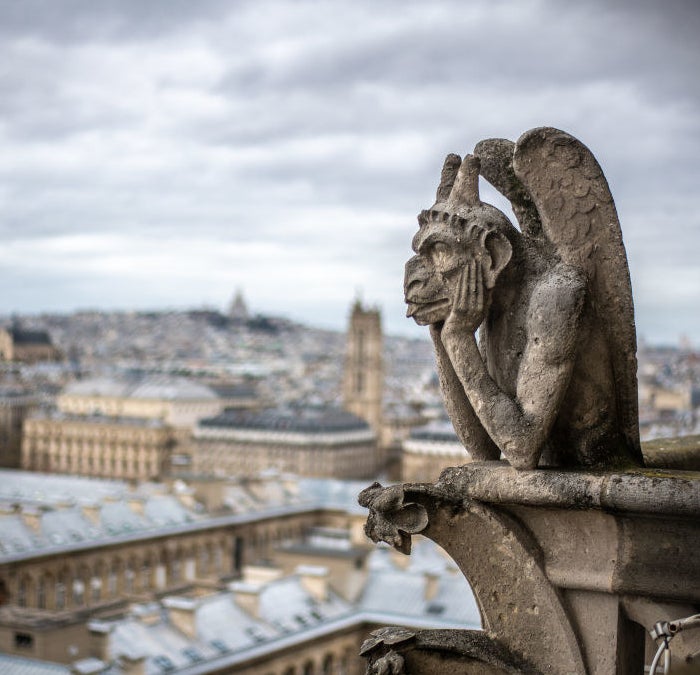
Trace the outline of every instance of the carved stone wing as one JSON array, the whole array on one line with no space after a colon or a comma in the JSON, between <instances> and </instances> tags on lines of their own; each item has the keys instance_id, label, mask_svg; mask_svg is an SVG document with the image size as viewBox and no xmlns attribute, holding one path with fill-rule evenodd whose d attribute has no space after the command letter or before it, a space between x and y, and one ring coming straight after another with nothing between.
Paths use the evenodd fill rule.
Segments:
<instances>
[{"instance_id":1,"label":"carved stone wing","mask_svg":"<svg viewBox=\"0 0 700 675\"><path fill-rule=\"evenodd\" d=\"M537 208L544 234L562 260L585 271L600 324L606 332L614 372L619 418L630 450L641 463L642 458L639 439L637 382L636 335L630 277L619 221L609 186L598 163L589 149L571 135L557 129L544 127L531 130L521 136L515 146L513 164L515 174L530 195Z\"/></svg>"}]
</instances>

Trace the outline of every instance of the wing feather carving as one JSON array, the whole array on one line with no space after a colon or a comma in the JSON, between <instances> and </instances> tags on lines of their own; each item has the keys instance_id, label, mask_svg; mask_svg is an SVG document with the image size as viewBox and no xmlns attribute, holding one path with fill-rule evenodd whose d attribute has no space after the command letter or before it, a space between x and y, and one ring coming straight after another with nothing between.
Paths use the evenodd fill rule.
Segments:
<instances>
[{"instance_id":1,"label":"wing feather carving","mask_svg":"<svg viewBox=\"0 0 700 675\"><path fill-rule=\"evenodd\" d=\"M630 450L641 461L638 420L636 335L630 276L617 213L608 184L598 163L588 148L569 134L553 128L544 127L531 130L522 135L515 145L513 157L513 168L515 176L529 194L537 209L544 237L550 241L557 256L563 261L585 271L598 320L605 331L613 366L619 419Z\"/></svg>"}]
</instances>

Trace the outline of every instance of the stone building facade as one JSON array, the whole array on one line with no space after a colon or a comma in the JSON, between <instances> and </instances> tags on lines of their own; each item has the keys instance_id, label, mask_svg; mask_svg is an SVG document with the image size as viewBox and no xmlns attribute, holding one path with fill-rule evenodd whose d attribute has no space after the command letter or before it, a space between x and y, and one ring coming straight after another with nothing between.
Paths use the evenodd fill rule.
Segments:
<instances>
[{"instance_id":1,"label":"stone building facade","mask_svg":"<svg viewBox=\"0 0 700 675\"><path fill-rule=\"evenodd\" d=\"M122 381L109 378L91 378L70 383L57 398L57 407L60 412L76 415L101 415L109 417L120 417L150 419L157 419L174 427L190 428L200 419L214 415L228 405L228 401L208 387L184 378L151 377L132 381Z\"/></svg>"},{"instance_id":2,"label":"stone building facade","mask_svg":"<svg viewBox=\"0 0 700 675\"><path fill-rule=\"evenodd\" d=\"M307 408L267 410L259 413L238 413L229 410L216 417L201 421L194 430L192 448L192 473L208 475L251 475L271 469L303 476L346 478L368 478L374 476L380 466L376 448L376 436L365 421L354 415L337 409Z\"/></svg>"},{"instance_id":3,"label":"stone building facade","mask_svg":"<svg viewBox=\"0 0 700 675\"><path fill-rule=\"evenodd\" d=\"M0 388L0 467L7 468L21 468L21 449L23 421L39 405L39 400L36 395L13 387Z\"/></svg>"},{"instance_id":4,"label":"stone building facade","mask_svg":"<svg viewBox=\"0 0 700 675\"><path fill-rule=\"evenodd\" d=\"M420 554L415 570L389 550L371 552L362 532L363 514L354 501L359 484L317 479L281 480L277 478L219 482L218 515L201 511L198 490L175 480L170 487L152 484L134 488L112 481L5 471L0 473L0 648L0 669L43 667L54 673L90 672L123 675L164 672L236 673L280 675L358 675L363 671L359 651L362 640L382 621L417 626L459 618L479 617L473 604L466 610L454 584L458 577L440 553ZM397 573L409 580L400 597L394 591ZM442 591L436 592L436 567L443 566ZM435 613L435 606L445 609L445 618ZM369 555L380 557L371 565Z\"/></svg>"},{"instance_id":5,"label":"stone building facade","mask_svg":"<svg viewBox=\"0 0 700 675\"><path fill-rule=\"evenodd\" d=\"M51 338L46 331L26 330L14 323L11 327L0 329L0 360L9 361L16 361L26 363L35 363L43 361L60 361L63 357L61 351L53 345Z\"/></svg>"},{"instance_id":6,"label":"stone building facade","mask_svg":"<svg viewBox=\"0 0 700 675\"><path fill-rule=\"evenodd\" d=\"M0 673L16 668L50 668L52 673L102 673L130 675L159 672L215 674L314 675L359 675L364 671L358 649L370 631L387 621L395 625L449 627L457 624L478 625L478 611L468 588L452 563L426 541L416 543L416 555L410 559L387 549L373 552L362 532L364 516L355 503L358 484L305 478L293 484L271 478L222 482L225 507L217 516L201 512L193 489L179 482L131 489L117 482L59 476L41 477L14 471L15 487L0 483L0 527L5 535L0 542ZM36 489L42 485L47 492L39 501ZM7 497L20 494L20 501L12 505Z\"/></svg>"},{"instance_id":7,"label":"stone building facade","mask_svg":"<svg viewBox=\"0 0 700 675\"><path fill-rule=\"evenodd\" d=\"M157 419L106 417L98 414L90 415L74 415L57 412L38 411L35 415L24 420L22 448L22 469L50 473L63 473L90 476L145 481L160 477L169 470L170 457L175 444L175 433L173 428Z\"/></svg>"},{"instance_id":8,"label":"stone building facade","mask_svg":"<svg viewBox=\"0 0 700 675\"><path fill-rule=\"evenodd\" d=\"M450 422L445 421L431 423L425 426L414 429L402 444L401 471L401 480L405 482L435 482L444 468L455 466L459 466L472 461L467 451L459 440Z\"/></svg>"},{"instance_id":9,"label":"stone building facade","mask_svg":"<svg viewBox=\"0 0 700 675\"><path fill-rule=\"evenodd\" d=\"M162 477L170 472L174 461L183 455L182 449L189 445L192 428L200 418L218 414L227 404L226 391L222 397L210 388L182 378L153 377L131 381L122 381L105 378L93 378L70 383L57 398L55 411L38 411L25 419L22 434L21 467L28 470L144 481Z\"/></svg>"},{"instance_id":10,"label":"stone building facade","mask_svg":"<svg viewBox=\"0 0 700 675\"><path fill-rule=\"evenodd\" d=\"M197 508L193 492L179 484L168 490L162 485L146 486L133 490L120 483L62 476L37 476L20 472L0 472L4 485L0 490L0 647L1 652L66 663L89 654L90 647L86 642L86 622L95 617L122 615L129 602L148 602L159 596L197 587L212 590L240 576L243 564L270 559L275 546L303 537L305 532L317 525L348 526L348 515L332 509L322 511L314 499L302 499L268 479L249 484L226 483L227 507L218 515L210 515ZM78 644L78 655L65 651L69 644Z\"/></svg>"}]
</instances>

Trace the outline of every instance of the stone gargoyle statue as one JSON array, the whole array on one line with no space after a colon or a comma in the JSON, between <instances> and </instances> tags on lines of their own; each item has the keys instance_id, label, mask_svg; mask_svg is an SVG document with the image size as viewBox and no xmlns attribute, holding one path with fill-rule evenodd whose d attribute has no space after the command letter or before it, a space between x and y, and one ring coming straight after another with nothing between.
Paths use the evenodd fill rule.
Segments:
<instances>
[{"instance_id":1,"label":"stone gargoyle statue","mask_svg":"<svg viewBox=\"0 0 700 675\"><path fill-rule=\"evenodd\" d=\"M615 206L606 180L592 153L573 136L553 128L537 128L523 134L516 143L502 139L483 140L469 156L449 155L445 160L435 205L418 215L419 229L413 239L414 256L406 263L404 291L409 315L420 325L429 325L446 407L460 440L475 460L507 459L517 469L532 469L539 466L611 469L643 464L639 441L636 366L636 339L628 265ZM480 201L478 182L480 174L510 200L521 229L516 229L501 210Z\"/></svg>"}]
</instances>

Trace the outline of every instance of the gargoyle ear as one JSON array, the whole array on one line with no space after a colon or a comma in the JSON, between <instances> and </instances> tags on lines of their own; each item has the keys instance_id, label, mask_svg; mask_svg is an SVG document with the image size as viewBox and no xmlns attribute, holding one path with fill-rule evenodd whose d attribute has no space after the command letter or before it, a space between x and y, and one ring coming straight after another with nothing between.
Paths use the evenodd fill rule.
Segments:
<instances>
[{"instance_id":1,"label":"gargoyle ear","mask_svg":"<svg viewBox=\"0 0 700 675\"><path fill-rule=\"evenodd\" d=\"M485 233L483 243L485 249L488 255L485 257L483 269L484 279L487 288L491 289L495 286L498 276L510 261L512 254L512 246L508 239L501 233L497 231Z\"/></svg>"}]
</instances>

